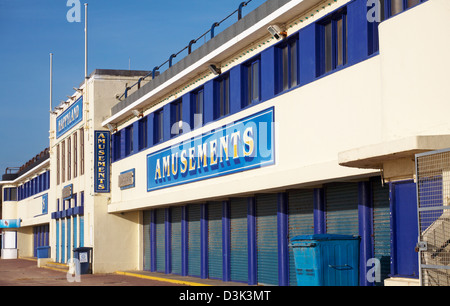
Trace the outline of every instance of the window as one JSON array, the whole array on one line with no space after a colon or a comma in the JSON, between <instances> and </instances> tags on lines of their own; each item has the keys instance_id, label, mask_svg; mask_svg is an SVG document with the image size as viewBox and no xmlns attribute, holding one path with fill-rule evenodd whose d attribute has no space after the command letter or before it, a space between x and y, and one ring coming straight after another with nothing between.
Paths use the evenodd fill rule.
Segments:
<instances>
[{"instance_id":1,"label":"window","mask_svg":"<svg viewBox=\"0 0 450 306\"><path fill-rule=\"evenodd\" d=\"M132 152L133 150L133 125L129 125L129 126L125 128L125 156L129 156Z\"/></svg>"},{"instance_id":2,"label":"window","mask_svg":"<svg viewBox=\"0 0 450 306\"><path fill-rule=\"evenodd\" d=\"M347 63L347 26L346 9L344 8L335 13L330 17L318 24L320 48L320 57L318 63L318 69L319 75L329 72Z\"/></svg>"},{"instance_id":3,"label":"window","mask_svg":"<svg viewBox=\"0 0 450 306\"><path fill-rule=\"evenodd\" d=\"M379 51L379 40L378 27L379 23L407 9L415 6L428 0L379 0L379 9L379 20L371 21L369 19L368 24L369 41L368 43L369 55L373 54ZM376 11L376 6L369 7L368 8L372 13L372 17L375 17Z\"/></svg>"},{"instance_id":4,"label":"window","mask_svg":"<svg viewBox=\"0 0 450 306\"><path fill-rule=\"evenodd\" d=\"M216 93L215 98L216 102L214 104L214 119L217 119L227 115L230 113L230 91L229 78L229 74L225 74L215 81L215 87Z\"/></svg>"},{"instance_id":5,"label":"window","mask_svg":"<svg viewBox=\"0 0 450 306\"><path fill-rule=\"evenodd\" d=\"M243 107L250 105L256 102L259 102L260 98L260 60L259 58L251 62L250 62L244 66L244 83L245 81L244 88L245 96L244 103Z\"/></svg>"},{"instance_id":6,"label":"window","mask_svg":"<svg viewBox=\"0 0 450 306\"><path fill-rule=\"evenodd\" d=\"M289 89L298 85L298 38L294 37L278 46L276 50L277 62L277 92L281 92Z\"/></svg>"},{"instance_id":7,"label":"window","mask_svg":"<svg viewBox=\"0 0 450 306\"><path fill-rule=\"evenodd\" d=\"M192 115L191 122L193 122L193 128L195 129L202 126L204 121L204 111L203 113L204 107L204 92L203 88L201 88L193 93L192 106Z\"/></svg>"},{"instance_id":8,"label":"window","mask_svg":"<svg viewBox=\"0 0 450 306\"><path fill-rule=\"evenodd\" d=\"M113 161L119 160L120 158L120 152L121 146L120 148L121 140L121 131L119 131L112 135L113 141Z\"/></svg>"},{"instance_id":9,"label":"window","mask_svg":"<svg viewBox=\"0 0 450 306\"><path fill-rule=\"evenodd\" d=\"M139 131L138 130L139 135L138 140L138 149L141 150L147 147L147 133L148 117L144 117L140 119L138 123L138 127Z\"/></svg>"},{"instance_id":10,"label":"window","mask_svg":"<svg viewBox=\"0 0 450 306\"><path fill-rule=\"evenodd\" d=\"M164 137L163 128L163 109L160 109L154 113L154 144L158 143L163 141Z\"/></svg>"},{"instance_id":11,"label":"window","mask_svg":"<svg viewBox=\"0 0 450 306\"><path fill-rule=\"evenodd\" d=\"M68 153L67 164L67 176L68 182L71 178L71 139L70 136L67 140L67 149Z\"/></svg>"},{"instance_id":12,"label":"window","mask_svg":"<svg viewBox=\"0 0 450 306\"><path fill-rule=\"evenodd\" d=\"M182 133L182 99L179 99L171 103L171 135L177 135Z\"/></svg>"},{"instance_id":13,"label":"window","mask_svg":"<svg viewBox=\"0 0 450 306\"><path fill-rule=\"evenodd\" d=\"M4 201L17 201L17 188L4 188Z\"/></svg>"},{"instance_id":14,"label":"window","mask_svg":"<svg viewBox=\"0 0 450 306\"><path fill-rule=\"evenodd\" d=\"M57 148L56 153L56 159L57 159L56 164L57 170L56 168L57 181L57 185L61 184L60 183L60 146L58 143L56 150Z\"/></svg>"},{"instance_id":15,"label":"window","mask_svg":"<svg viewBox=\"0 0 450 306\"><path fill-rule=\"evenodd\" d=\"M63 184L65 181L65 160L66 162L65 155L65 141L62 141L61 145L62 151L61 160L61 179Z\"/></svg>"},{"instance_id":16,"label":"window","mask_svg":"<svg viewBox=\"0 0 450 306\"><path fill-rule=\"evenodd\" d=\"M73 144L74 148L73 157L73 177L76 178L78 174L77 172L78 164L78 140L77 133L76 131L73 135Z\"/></svg>"},{"instance_id":17,"label":"window","mask_svg":"<svg viewBox=\"0 0 450 306\"><path fill-rule=\"evenodd\" d=\"M80 130L80 175L83 175L84 173L84 130L82 127Z\"/></svg>"}]
</instances>

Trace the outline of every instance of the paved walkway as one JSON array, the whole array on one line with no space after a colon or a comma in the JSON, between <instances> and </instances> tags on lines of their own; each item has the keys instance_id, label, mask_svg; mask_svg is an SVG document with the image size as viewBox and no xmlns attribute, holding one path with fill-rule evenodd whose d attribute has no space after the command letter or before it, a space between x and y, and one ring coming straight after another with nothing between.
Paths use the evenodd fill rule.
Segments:
<instances>
[{"instance_id":1,"label":"paved walkway","mask_svg":"<svg viewBox=\"0 0 450 306\"><path fill-rule=\"evenodd\" d=\"M23 259L18 259L8 260L0 259L0 286L247 286L247 284L221 281L208 279L204 280L193 277L185 277L160 273L155 273L144 271L121 271L110 274L89 274L81 275L79 283L74 279L67 279L67 273L63 270L52 268L38 268L36 259Z\"/></svg>"}]
</instances>

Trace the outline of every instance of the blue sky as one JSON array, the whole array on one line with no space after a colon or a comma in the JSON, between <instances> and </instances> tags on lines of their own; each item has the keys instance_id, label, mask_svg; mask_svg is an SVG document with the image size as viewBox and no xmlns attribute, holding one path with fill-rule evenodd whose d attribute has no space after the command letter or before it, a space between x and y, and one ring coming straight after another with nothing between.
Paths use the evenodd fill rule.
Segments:
<instances>
[{"instance_id":1,"label":"blue sky","mask_svg":"<svg viewBox=\"0 0 450 306\"><path fill-rule=\"evenodd\" d=\"M95 69L123 69L150 70L166 61L172 53L176 53L185 47L189 41L198 37L208 30L214 22L220 21L238 8L239 4L245 0L167 0L163 1L149 0L81 0L81 22L68 22L66 13L72 8L67 5L67 0L0 0L0 175L4 173L6 167L20 166L47 147L49 126L49 54L53 52L53 108L73 93L73 87L78 87L84 79L84 3L88 2L88 31L89 61L88 74ZM253 0L243 10L244 16L267 0ZM215 30L218 33L237 20L237 13ZM187 52L183 52L176 60L182 58ZM196 45L201 45L205 39L201 39ZM167 69L167 64L161 70Z\"/></svg>"}]
</instances>

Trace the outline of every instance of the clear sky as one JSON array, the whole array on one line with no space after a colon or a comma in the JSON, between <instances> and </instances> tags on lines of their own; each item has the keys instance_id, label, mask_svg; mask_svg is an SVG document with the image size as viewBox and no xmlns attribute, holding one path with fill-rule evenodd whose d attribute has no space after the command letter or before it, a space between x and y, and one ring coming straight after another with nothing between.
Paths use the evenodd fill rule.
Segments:
<instances>
[{"instance_id":1,"label":"clear sky","mask_svg":"<svg viewBox=\"0 0 450 306\"><path fill-rule=\"evenodd\" d=\"M219 22L237 9L240 3L247 0L97 0L80 0L80 22L68 22L67 12L75 13L75 7L72 3L78 1L56 0L0 0L0 179L6 168L20 166L47 147L49 143L49 75L50 53L53 53L53 108L74 92L73 87L78 87L84 80L84 3L88 3L88 74L97 69L115 69L150 70L166 61L172 53L176 53L185 47L191 39L195 39L207 31L214 22ZM244 16L267 0L252 0L243 10ZM216 34L237 21L237 13L214 30ZM180 59L188 53L183 52L175 60ZM206 39L201 39L196 46L203 44ZM160 71L167 69L167 63Z\"/></svg>"}]
</instances>

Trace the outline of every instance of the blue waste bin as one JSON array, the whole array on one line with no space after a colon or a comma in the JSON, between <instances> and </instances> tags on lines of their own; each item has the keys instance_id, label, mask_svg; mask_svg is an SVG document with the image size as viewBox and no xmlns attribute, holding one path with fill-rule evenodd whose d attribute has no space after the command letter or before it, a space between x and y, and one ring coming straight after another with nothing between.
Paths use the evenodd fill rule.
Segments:
<instances>
[{"instance_id":1,"label":"blue waste bin","mask_svg":"<svg viewBox=\"0 0 450 306\"><path fill-rule=\"evenodd\" d=\"M359 248L360 238L357 236L329 234L314 234L312 235L303 235L297 236L291 239L291 246L293 250L296 270L297 286L359 286Z\"/></svg>"},{"instance_id":2,"label":"blue waste bin","mask_svg":"<svg viewBox=\"0 0 450 306\"><path fill-rule=\"evenodd\" d=\"M49 258L50 252L50 246L39 246L41 247L37 247L37 257L38 259L45 258Z\"/></svg>"},{"instance_id":3,"label":"blue waste bin","mask_svg":"<svg viewBox=\"0 0 450 306\"><path fill-rule=\"evenodd\" d=\"M73 253L74 251L74 258L75 258L79 261L80 267L80 274L91 274L92 272L92 262L91 264L92 256L92 250L94 250L90 247L80 247L78 248L74 248Z\"/></svg>"}]
</instances>

